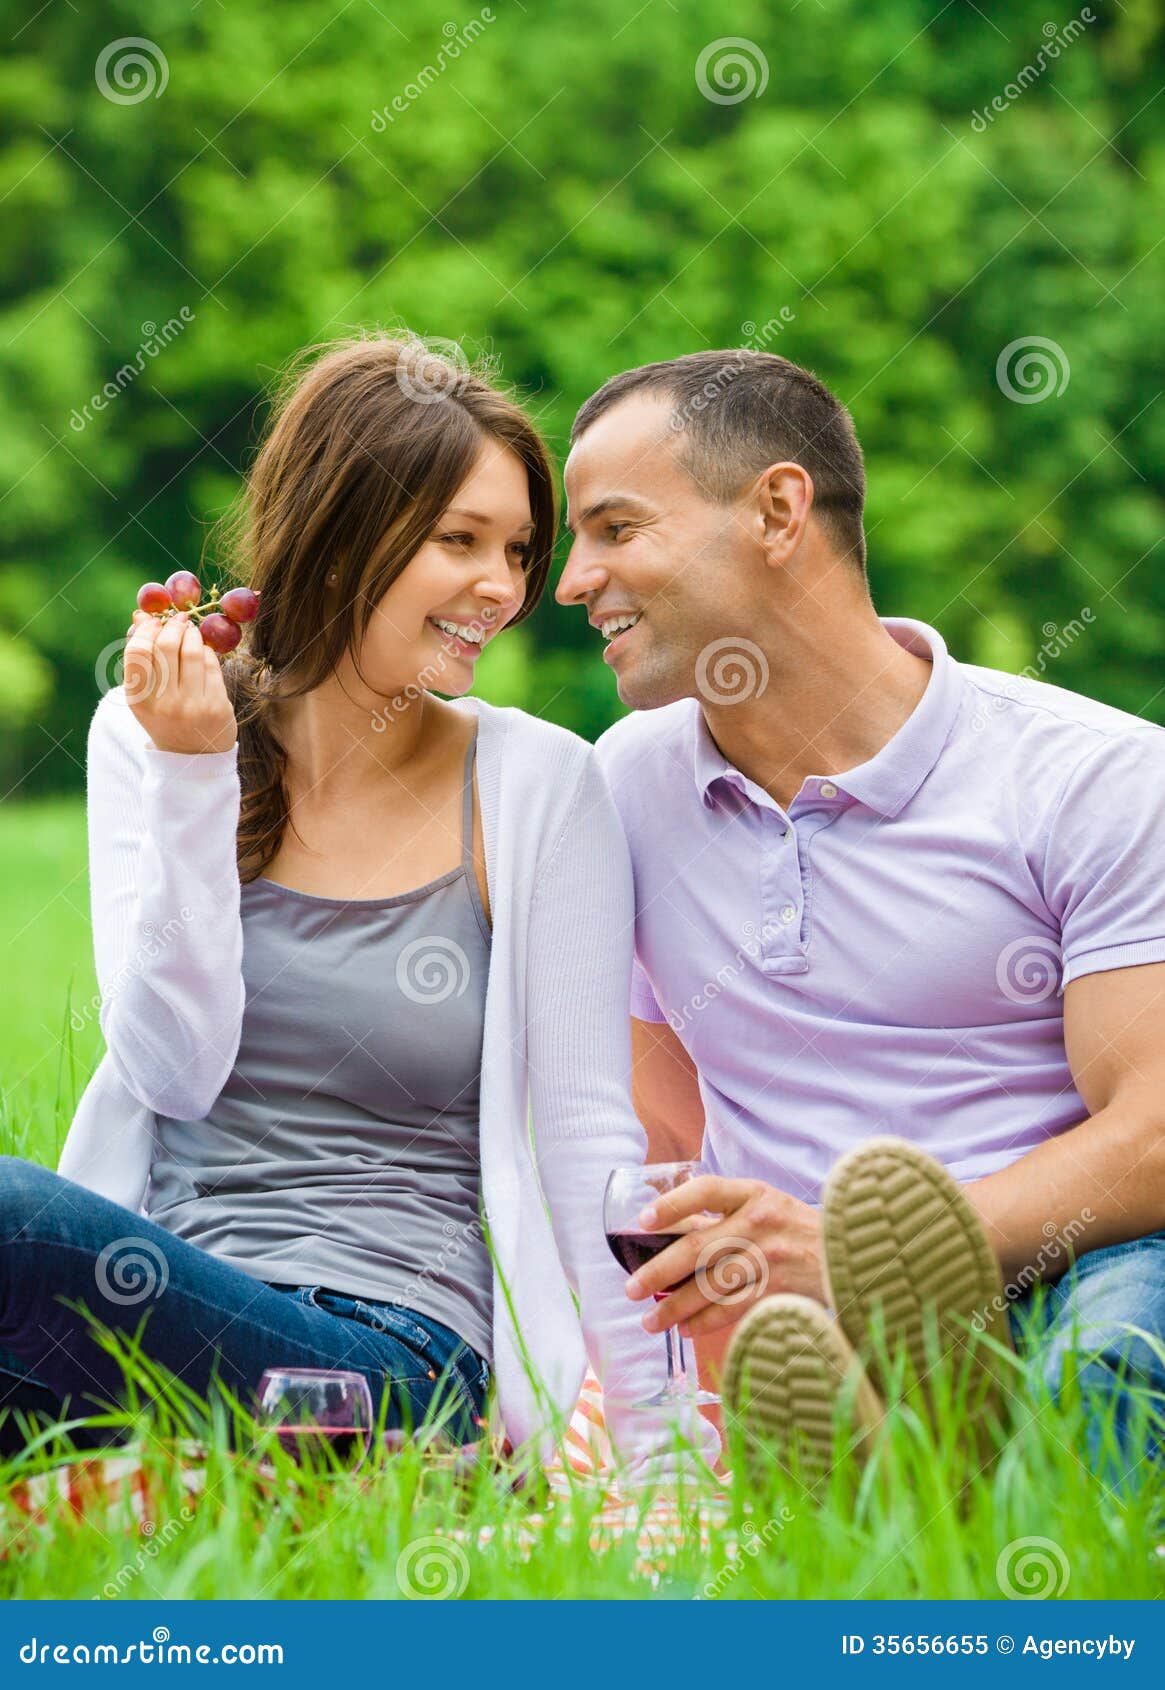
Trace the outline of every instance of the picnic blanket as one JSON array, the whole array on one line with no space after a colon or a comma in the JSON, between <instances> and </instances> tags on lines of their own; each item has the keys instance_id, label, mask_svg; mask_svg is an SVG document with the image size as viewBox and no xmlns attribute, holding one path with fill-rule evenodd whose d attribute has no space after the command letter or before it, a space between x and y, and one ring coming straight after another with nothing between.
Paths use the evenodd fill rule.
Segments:
<instances>
[{"instance_id":1,"label":"picnic blanket","mask_svg":"<svg viewBox=\"0 0 1165 1690\"><path fill-rule=\"evenodd\" d=\"M546 1534L570 1529L572 1501L581 1491L593 1508L589 1545L595 1553L633 1532L636 1540L636 1574L657 1585L680 1549L696 1535L703 1551L709 1549L712 1533L724 1527L728 1510L724 1493L680 1506L673 1494L659 1493L647 1504L633 1496L620 1496L615 1488L600 1384L589 1371L564 1438L563 1454L545 1467L545 1502L505 1522L506 1548L528 1561ZM4 1527L0 1541L0 1561L31 1549L40 1531L58 1524L62 1515L104 1527L107 1520L118 1519L124 1529L126 1503L142 1537L148 1540L175 1508L156 1458L148 1467L135 1452L89 1455L12 1485L0 1509ZM206 1503L206 1449L192 1440L180 1440L173 1450L188 1508ZM272 1462L259 1460L254 1469L275 1499L294 1510L296 1479L281 1479L288 1493L279 1498L280 1476ZM474 1538L470 1531L450 1523L439 1534L467 1547ZM498 1527L484 1526L475 1533L479 1548L498 1544Z\"/></svg>"}]
</instances>

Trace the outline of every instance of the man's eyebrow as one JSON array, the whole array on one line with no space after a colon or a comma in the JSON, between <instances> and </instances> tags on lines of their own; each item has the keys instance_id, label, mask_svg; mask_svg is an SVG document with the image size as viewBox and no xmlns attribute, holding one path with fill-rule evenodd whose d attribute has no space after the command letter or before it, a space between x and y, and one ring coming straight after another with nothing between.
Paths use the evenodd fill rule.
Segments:
<instances>
[{"instance_id":1,"label":"man's eyebrow","mask_svg":"<svg viewBox=\"0 0 1165 1690\"><path fill-rule=\"evenodd\" d=\"M583 510L578 520L579 526L615 508L631 509L639 511L647 511L647 506L633 495L627 494L612 494L606 496ZM564 524L566 532L574 536L577 525L568 520Z\"/></svg>"}]
</instances>

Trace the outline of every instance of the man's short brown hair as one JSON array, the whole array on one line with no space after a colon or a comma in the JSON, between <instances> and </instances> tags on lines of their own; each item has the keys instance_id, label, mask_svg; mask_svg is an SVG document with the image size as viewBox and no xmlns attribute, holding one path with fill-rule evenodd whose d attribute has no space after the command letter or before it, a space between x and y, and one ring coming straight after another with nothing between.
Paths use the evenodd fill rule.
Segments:
<instances>
[{"instance_id":1,"label":"man's short brown hair","mask_svg":"<svg viewBox=\"0 0 1165 1690\"><path fill-rule=\"evenodd\" d=\"M814 484L814 507L835 543L864 573L866 552L863 522L866 483L862 453L849 412L811 372L782 357L751 349L700 352L635 368L612 377L579 410L570 436L572 445L598 417L624 399L638 392L659 393L673 400L671 428L682 437L682 457L685 467L710 501L727 502L772 462L794 461L806 469Z\"/></svg>"}]
</instances>

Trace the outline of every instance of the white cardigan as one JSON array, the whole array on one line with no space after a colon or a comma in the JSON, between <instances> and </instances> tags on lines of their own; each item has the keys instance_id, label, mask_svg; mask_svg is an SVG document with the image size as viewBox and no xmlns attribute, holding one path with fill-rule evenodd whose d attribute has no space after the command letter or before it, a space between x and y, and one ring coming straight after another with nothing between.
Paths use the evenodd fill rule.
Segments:
<instances>
[{"instance_id":1,"label":"white cardigan","mask_svg":"<svg viewBox=\"0 0 1165 1690\"><path fill-rule=\"evenodd\" d=\"M478 715L477 773L493 924L480 1089L482 1197L494 1251L493 1356L502 1419L516 1448L537 1437L540 1454L550 1450L548 1402L559 1415L570 1415L589 1356L606 1388L608 1424L617 1447L633 1465L661 1452L669 1433L660 1420L619 1406L658 1388L663 1368L664 1337L645 1333L605 1241L601 1209L608 1170L644 1159L646 1139L630 1105L628 987L635 926L631 867L621 825L590 745L576 735L521 712L466 698L457 705ZM95 959L106 1051L80 1101L58 1165L61 1175L144 1214L156 1113L194 1120L206 1117L236 1063L245 999L236 834L241 806L236 747L223 753L181 754L155 748L117 687L100 700L88 741L88 822ZM717 1449L716 1432L692 1410L684 1414L684 1431L710 1459ZM546 1392L542 1403L527 1374L528 1364Z\"/></svg>"}]
</instances>

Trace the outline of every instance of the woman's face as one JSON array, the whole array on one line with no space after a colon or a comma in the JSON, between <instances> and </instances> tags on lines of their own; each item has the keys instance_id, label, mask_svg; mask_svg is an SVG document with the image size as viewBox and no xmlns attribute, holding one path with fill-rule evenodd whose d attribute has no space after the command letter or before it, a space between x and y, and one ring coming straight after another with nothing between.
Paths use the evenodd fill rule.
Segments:
<instances>
[{"instance_id":1,"label":"woman's face","mask_svg":"<svg viewBox=\"0 0 1165 1690\"><path fill-rule=\"evenodd\" d=\"M367 629L360 655L360 668L378 692L394 693L411 683L452 697L470 691L480 650L520 611L525 595L525 571L533 535L527 472L520 458L496 441L487 441L429 537L379 601Z\"/></svg>"}]
</instances>

